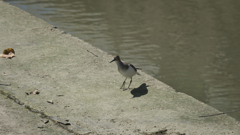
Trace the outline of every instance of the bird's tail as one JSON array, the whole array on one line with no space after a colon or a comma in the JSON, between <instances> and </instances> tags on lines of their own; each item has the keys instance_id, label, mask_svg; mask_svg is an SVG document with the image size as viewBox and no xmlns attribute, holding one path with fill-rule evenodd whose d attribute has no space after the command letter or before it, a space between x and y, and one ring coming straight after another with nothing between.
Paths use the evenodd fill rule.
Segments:
<instances>
[{"instance_id":1,"label":"bird's tail","mask_svg":"<svg viewBox=\"0 0 240 135\"><path fill-rule=\"evenodd\" d=\"M136 68L136 70L143 70L140 68ZM141 75L138 73L137 71L137 75Z\"/></svg>"}]
</instances>

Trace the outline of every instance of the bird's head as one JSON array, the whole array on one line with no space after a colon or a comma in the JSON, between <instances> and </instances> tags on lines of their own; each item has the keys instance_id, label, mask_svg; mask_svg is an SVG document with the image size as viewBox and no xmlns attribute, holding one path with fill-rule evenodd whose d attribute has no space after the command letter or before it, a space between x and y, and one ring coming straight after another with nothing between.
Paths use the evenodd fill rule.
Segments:
<instances>
[{"instance_id":1,"label":"bird's head","mask_svg":"<svg viewBox=\"0 0 240 135\"><path fill-rule=\"evenodd\" d=\"M109 62L112 63L114 61L120 61L120 58L117 54L112 61Z\"/></svg>"}]
</instances>

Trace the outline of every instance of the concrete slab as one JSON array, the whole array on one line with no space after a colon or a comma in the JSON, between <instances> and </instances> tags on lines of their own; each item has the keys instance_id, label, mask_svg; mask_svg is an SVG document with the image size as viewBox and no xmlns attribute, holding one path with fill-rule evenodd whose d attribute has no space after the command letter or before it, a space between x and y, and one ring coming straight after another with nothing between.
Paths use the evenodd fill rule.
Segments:
<instances>
[{"instance_id":1,"label":"concrete slab","mask_svg":"<svg viewBox=\"0 0 240 135\"><path fill-rule=\"evenodd\" d=\"M73 133L69 132L54 122L46 118L42 117L35 113L30 111L22 106L21 106L17 104L12 100L8 98L4 95L0 94L0 118L1 116L0 125L0 134L3 135L50 135L48 134L55 135L67 135L65 134L73 135Z\"/></svg>"},{"instance_id":2,"label":"concrete slab","mask_svg":"<svg viewBox=\"0 0 240 135\"><path fill-rule=\"evenodd\" d=\"M196 135L201 134L240 134L240 126L239 122L227 115L222 115L211 117L201 118L200 115L219 113L219 111L185 94L177 92L169 86L140 71L141 76L134 76L132 85L130 90L123 91L119 89L122 83L125 78L118 73L116 64L110 64L109 62L113 57L105 52L87 43L60 30L38 18L37 18L22 10L1 1L0 2L0 51L10 47L14 49L16 53L14 59L0 59L0 83L7 83L12 85L10 86L0 85L1 92L8 95L13 99L24 104L26 108L42 115L64 127L68 131L78 134L173 134L192 134ZM37 95L26 95L26 92L34 91L36 88L41 93ZM50 99L53 103L47 103Z\"/></svg>"}]
</instances>

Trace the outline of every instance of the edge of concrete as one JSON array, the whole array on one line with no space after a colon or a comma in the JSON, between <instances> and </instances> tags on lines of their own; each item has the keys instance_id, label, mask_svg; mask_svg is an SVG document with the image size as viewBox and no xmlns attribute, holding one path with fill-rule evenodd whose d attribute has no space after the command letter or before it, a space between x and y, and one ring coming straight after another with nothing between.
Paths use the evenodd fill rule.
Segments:
<instances>
[{"instance_id":1,"label":"edge of concrete","mask_svg":"<svg viewBox=\"0 0 240 135\"><path fill-rule=\"evenodd\" d=\"M60 125L70 132L78 134L172 134L240 134L240 126L239 122L227 115L223 115L205 118L200 118L199 115L219 113L219 111L185 94L177 92L169 86L142 72L140 77L135 75L133 84L131 85L132 89L125 91L119 89L123 79L117 72L116 64L109 64L112 56L93 46L54 27L46 22L0 0L0 32L1 50L11 47L15 49L17 55L12 59L0 59L0 70L8 75L0 74L1 83L10 83L12 86L6 86L0 85L0 91L32 111L40 113L49 119ZM30 92L38 88L40 95L26 95L26 92ZM54 104L49 103L50 99Z\"/></svg>"}]
</instances>

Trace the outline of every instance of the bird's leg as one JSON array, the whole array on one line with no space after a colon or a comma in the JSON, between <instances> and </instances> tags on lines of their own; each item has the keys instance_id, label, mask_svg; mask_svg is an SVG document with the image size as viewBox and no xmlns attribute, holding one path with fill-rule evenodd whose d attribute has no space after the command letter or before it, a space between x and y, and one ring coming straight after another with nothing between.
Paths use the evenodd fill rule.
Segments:
<instances>
[{"instance_id":1,"label":"bird's leg","mask_svg":"<svg viewBox=\"0 0 240 135\"><path fill-rule=\"evenodd\" d=\"M131 77L130 83L128 87L128 90L132 82L132 78Z\"/></svg>"},{"instance_id":2,"label":"bird's leg","mask_svg":"<svg viewBox=\"0 0 240 135\"><path fill-rule=\"evenodd\" d=\"M123 85L125 90L125 82L127 78L126 78L123 83L120 89L124 88L123 87Z\"/></svg>"}]
</instances>

